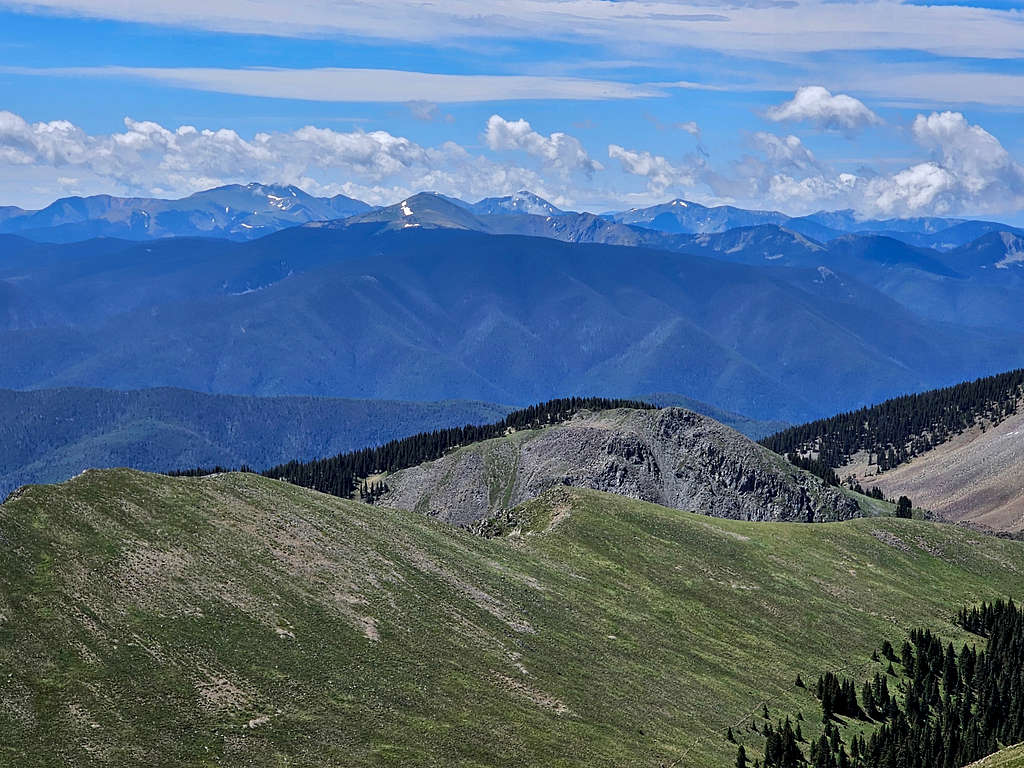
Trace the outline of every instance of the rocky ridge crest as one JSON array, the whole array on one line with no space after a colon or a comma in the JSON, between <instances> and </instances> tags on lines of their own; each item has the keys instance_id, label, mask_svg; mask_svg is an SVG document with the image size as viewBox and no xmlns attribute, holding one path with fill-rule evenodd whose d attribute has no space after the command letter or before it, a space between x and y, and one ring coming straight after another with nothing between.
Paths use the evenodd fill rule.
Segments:
<instances>
[{"instance_id":1,"label":"rocky ridge crest","mask_svg":"<svg viewBox=\"0 0 1024 768\"><path fill-rule=\"evenodd\" d=\"M390 490L377 502L381 505L413 509L448 522L465 525L497 515L558 486L589 488L717 517L759 521L835 521L860 516L860 507L852 498L731 429L711 419L678 407L647 411L627 409L581 413L568 422L538 430L523 431L461 448L438 460L398 472L386 478Z\"/></svg>"}]
</instances>

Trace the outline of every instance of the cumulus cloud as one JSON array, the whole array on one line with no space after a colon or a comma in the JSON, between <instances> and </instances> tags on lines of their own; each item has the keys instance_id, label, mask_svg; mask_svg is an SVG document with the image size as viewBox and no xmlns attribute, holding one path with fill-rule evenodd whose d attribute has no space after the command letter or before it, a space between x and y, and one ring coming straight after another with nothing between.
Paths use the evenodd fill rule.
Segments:
<instances>
[{"instance_id":1,"label":"cumulus cloud","mask_svg":"<svg viewBox=\"0 0 1024 768\"><path fill-rule=\"evenodd\" d=\"M766 117L773 122L808 122L823 130L839 130L852 133L882 122L881 118L856 98L843 94L833 94L822 86L805 86L798 89L792 99L767 110Z\"/></svg>"},{"instance_id":2,"label":"cumulus cloud","mask_svg":"<svg viewBox=\"0 0 1024 768\"><path fill-rule=\"evenodd\" d=\"M601 163L591 158L577 138L561 132L554 132L546 137L534 130L529 122L524 119L509 121L496 114L489 118L484 136L487 146L493 150L520 150L538 159L545 165L566 171L579 170L589 175L604 169Z\"/></svg>"},{"instance_id":3,"label":"cumulus cloud","mask_svg":"<svg viewBox=\"0 0 1024 768\"><path fill-rule=\"evenodd\" d=\"M488 150L523 152L528 167L448 141L429 146L387 131L342 131L310 125L294 130L243 135L229 128L169 127L156 122L126 118L121 131L92 134L66 119L32 123L11 112L0 111L0 195L4 202L40 204L68 192L175 196L219 185L261 180L296 184L316 194L342 193L376 203L391 203L418 191L431 190L471 199L529 189L562 206L599 195L602 207L641 197L636 188L651 202L672 190L700 199L725 199L750 207L772 207L798 214L821 208L851 208L871 217L1007 213L1024 209L1024 168L993 135L958 112L919 114L907 132L922 156L893 173L828 167L796 136L759 132L749 136L751 151L731 166L716 169L704 153L674 159L643 149L610 144L606 152L626 177L603 174L625 188L599 190L584 176L602 168L574 137L558 132L542 135L525 120L508 121L496 114L488 121L484 138Z\"/></svg>"},{"instance_id":4,"label":"cumulus cloud","mask_svg":"<svg viewBox=\"0 0 1024 768\"><path fill-rule=\"evenodd\" d=\"M751 138L752 144L764 154L770 164L775 167L791 167L801 170L817 169L817 163L812 152L805 146L799 138L793 135L782 137L766 132L756 132Z\"/></svg>"},{"instance_id":5,"label":"cumulus cloud","mask_svg":"<svg viewBox=\"0 0 1024 768\"><path fill-rule=\"evenodd\" d=\"M825 207L851 207L866 216L875 217L1001 213L1024 208L1024 166L1017 162L995 137L957 111L917 115L910 130L911 138L931 157L889 174L862 170L856 173L834 171L822 166L797 137L757 133L751 138L759 156L747 156L736 165L731 174L706 173L702 178L717 194L760 205L767 204L798 212Z\"/></svg>"},{"instance_id":6,"label":"cumulus cloud","mask_svg":"<svg viewBox=\"0 0 1024 768\"><path fill-rule=\"evenodd\" d=\"M674 164L663 156L653 154L647 151L629 149L613 144L608 147L609 158L619 161L622 169L625 173L646 178L649 191L655 194L663 194L667 189L692 186L697 182L693 168Z\"/></svg>"},{"instance_id":7,"label":"cumulus cloud","mask_svg":"<svg viewBox=\"0 0 1024 768\"><path fill-rule=\"evenodd\" d=\"M449 123L453 123L455 119L453 115L441 112L440 105L434 102L419 100L408 102L406 105L411 115L416 119L425 122L432 122L443 120Z\"/></svg>"},{"instance_id":8,"label":"cumulus cloud","mask_svg":"<svg viewBox=\"0 0 1024 768\"><path fill-rule=\"evenodd\" d=\"M342 192L375 202L394 202L394 198L427 188L468 197L508 193L526 187L553 198L565 199L565 185L552 185L535 171L473 154L452 141L429 147L385 131L339 131L309 125L291 132L258 133L247 139L231 129L202 129L187 125L171 128L156 123L125 118L122 132L92 135L66 120L30 123L15 113L0 111L0 166L6 165L5 187L17 186L19 167L37 179L39 169L51 169L53 185L58 176L78 178L81 187L99 191L150 194L185 194L221 184L265 180L297 184L320 194Z\"/></svg>"},{"instance_id":9,"label":"cumulus cloud","mask_svg":"<svg viewBox=\"0 0 1024 768\"><path fill-rule=\"evenodd\" d=\"M896 215L912 215L925 211L941 214L955 213L966 210L979 212L1017 210L1024 207L1024 166L1017 162L995 137L978 125L971 124L962 113L949 111L917 116L910 130L915 142L933 155L930 161L918 164L887 177L874 178L867 182L866 207Z\"/></svg>"}]
</instances>

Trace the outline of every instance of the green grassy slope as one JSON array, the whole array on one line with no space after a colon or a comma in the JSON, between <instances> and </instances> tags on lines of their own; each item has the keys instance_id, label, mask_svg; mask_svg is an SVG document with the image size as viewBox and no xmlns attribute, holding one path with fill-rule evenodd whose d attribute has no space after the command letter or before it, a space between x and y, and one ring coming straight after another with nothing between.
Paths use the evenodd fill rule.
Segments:
<instances>
[{"instance_id":1,"label":"green grassy slope","mask_svg":"<svg viewBox=\"0 0 1024 768\"><path fill-rule=\"evenodd\" d=\"M32 487L0 508L0 764L345 766L374 765L732 766L736 749L722 738L731 725L754 755L761 754L757 736L737 727L767 699L773 716L804 711L806 737L815 733L817 703L792 682L834 667L862 671L881 640L901 641L909 627L930 626L959 644L965 638L948 620L963 602L1020 595L1024 584L1024 545L949 527L887 518L818 525L755 524L708 518L590 491L556 488L522 510L533 532L489 541L411 513L363 506L251 475L175 479L119 470L90 472L61 486Z\"/></svg>"},{"instance_id":2,"label":"green grassy slope","mask_svg":"<svg viewBox=\"0 0 1024 768\"><path fill-rule=\"evenodd\" d=\"M973 764L970 768L1024 768L1024 745L1017 745L999 752Z\"/></svg>"}]
</instances>

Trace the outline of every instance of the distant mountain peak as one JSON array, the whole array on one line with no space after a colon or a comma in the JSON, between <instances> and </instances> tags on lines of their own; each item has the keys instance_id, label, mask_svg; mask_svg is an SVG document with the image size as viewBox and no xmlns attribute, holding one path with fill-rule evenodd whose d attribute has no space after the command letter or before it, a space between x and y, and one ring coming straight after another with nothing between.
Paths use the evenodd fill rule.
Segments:
<instances>
[{"instance_id":1,"label":"distant mountain peak","mask_svg":"<svg viewBox=\"0 0 1024 768\"><path fill-rule=\"evenodd\" d=\"M549 216L563 215L565 212L543 198L527 190L521 190L511 195L497 197L485 198L469 207L472 212L481 215L526 214Z\"/></svg>"},{"instance_id":2,"label":"distant mountain peak","mask_svg":"<svg viewBox=\"0 0 1024 768\"><path fill-rule=\"evenodd\" d=\"M415 227L481 230L481 224L471 212L445 196L435 192L420 192L402 200L398 203L355 216L345 222L343 226L354 224L379 223L384 224L389 229L401 229Z\"/></svg>"},{"instance_id":3,"label":"distant mountain peak","mask_svg":"<svg viewBox=\"0 0 1024 768\"><path fill-rule=\"evenodd\" d=\"M644 208L634 208L626 212L609 214L608 218L616 222L676 234L692 234L724 232L729 229L766 224L782 225L790 218L778 212L745 210L729 206L710 207L678 198Z\"/></svg>"},{"instance_id":4,"label":"distant mountain peak","mask_svg":"<svg viewBox=\"0 0 1024 768\"><path fill-rule=\"evenodd\" d=\"M252 182L247 184L231 184L197 192L180 199L117 197L106 195L61 198L40 211L0 212L0 232L23 233L43 241L70 242L105 236L110 236L135 240L182 236L228 237L234 239L248 239L312 221L326 221L344 218L370 210L368 204L342 196L327 198L315 197L293 185Z\"/></svg>"}]
</instances>

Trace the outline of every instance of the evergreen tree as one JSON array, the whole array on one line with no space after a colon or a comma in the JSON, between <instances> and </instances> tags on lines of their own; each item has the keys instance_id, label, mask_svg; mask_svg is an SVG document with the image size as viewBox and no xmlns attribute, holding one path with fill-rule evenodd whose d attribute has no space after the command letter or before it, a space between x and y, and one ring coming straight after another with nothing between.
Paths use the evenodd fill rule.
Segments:
<instances>
[{"instance_id":1,"label":"evergreen tree","mask_svg":"<svg viewBox=\"0 0 1024 768\"><path fill-rule=\"evenodd\" d=\"M810 745L809 757L811 768L961 768L997 750L1000 744L1024 742L1024 612L1011 601L998 601L959 611L955 621L963 628L987 641L983 650L964 644L958 655L950 643L943 644L931 630L913 629L900 652L905 678L896 697L888 688L888 677L877 672L860 687L864 712L879 724L868 738L860 733L845 744L831 714L856 716L857 700L853 682L828 673L820 677L814 691L821 701L824 725L821 735ZM766 724L765 768L799 765L790 746L798 740L799 727L790 742L786 734L792 733L788 720L776 729ZM883 647L883 656L895 656L890 645Z\"/></svg>"},{"instance_id":2,"label":"evergreen tree","mask_svg":"<svg viewBox=\"0 0 1024 768\"><path fill-rule=\"evenodd\" d=\"M896 517L908 519L912 517L912 504L910 499L906 495L901 495L898 500L895 512Z\"/></svg>"}]
</instances>

